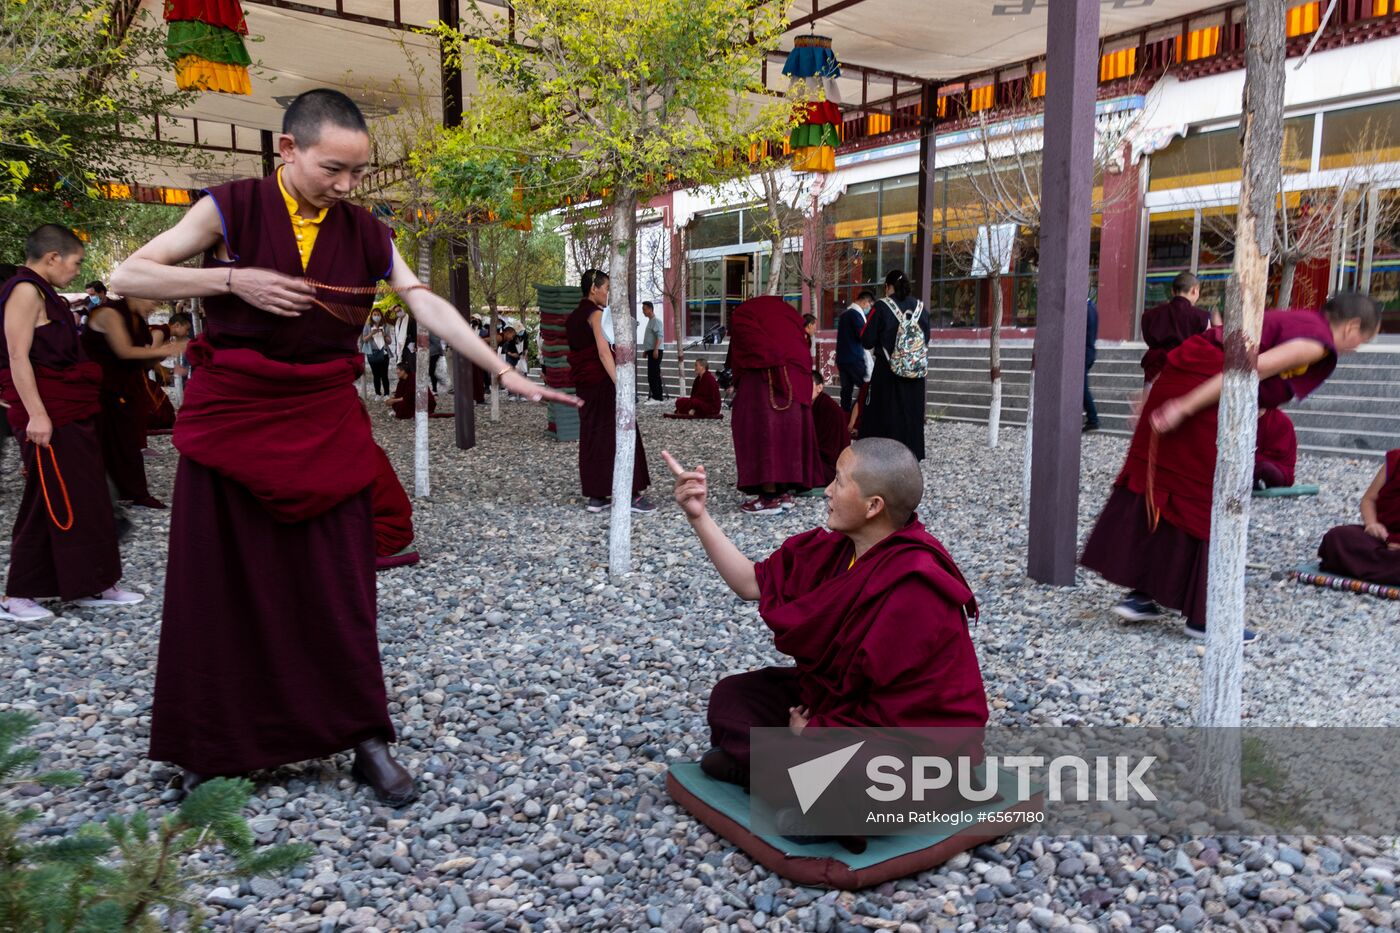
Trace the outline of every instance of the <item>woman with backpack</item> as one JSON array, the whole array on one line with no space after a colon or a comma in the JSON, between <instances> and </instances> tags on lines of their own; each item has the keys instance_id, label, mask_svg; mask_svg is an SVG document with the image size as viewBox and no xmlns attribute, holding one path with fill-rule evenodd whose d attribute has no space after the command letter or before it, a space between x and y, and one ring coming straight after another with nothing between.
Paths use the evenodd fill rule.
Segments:
<instances>
[{"instance_id":1,"label":"woman with backpack","mask_svg":"<svg viewBox=\"0 0 1400 933\"><path fill-rule=\"evenodd\" d=\"M860 437L887 437L904 443L921 462L925 457L924 424L926 401L927 345L931 326L929 314L920 301L911 297L911 282L901 269L888 274L885 281L885 297L873 305L862 338L863 346L874 353L874 368L869 383L869 396L860 421Z\"/></svg>"}]
</instances>

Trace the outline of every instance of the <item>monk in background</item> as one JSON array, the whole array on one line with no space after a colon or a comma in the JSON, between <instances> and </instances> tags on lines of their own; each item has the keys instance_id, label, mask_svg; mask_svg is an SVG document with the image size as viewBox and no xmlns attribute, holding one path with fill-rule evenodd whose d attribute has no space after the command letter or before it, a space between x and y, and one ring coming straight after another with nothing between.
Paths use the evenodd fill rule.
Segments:
<instances>
[{"instance_id":1,"label":"monk in background","mask_svg":"<svg viewBox=\"0 0 1400 933\"><path fill-rule=\"evenodd\" d=\"M722 400L721 391L717 380L709 370L708 364L702 357L694 360L695 378L692 383L689 396L676 399L674 412L665 414L666 418L689 419L715 419L721 416Z\"/></svg>"},{"instance_id":2,"label":"monk in background","mask_svg":"<svg viewBox=\"0 0 1400 933\"><path fill-rule=\"evenodd\" d=\"M412 420L416 414L416 386L412 358L406 358L397 365L397 379L394 396L384 402L392 409L396 418L402 420ZM430 389L428 393L427 410L430 417L436 412L436 401L434 393Z\"/></svg>"},{"instance_id":3,"label":"monk in background","mask_svg":"<svg viewBox=\"0 0 1400 933\"><path fill-rule=\"evenodd\" d=\"M1339 525L1326 532L1318 551L1322 570L1328 572L1382 585L1400 585L1400 449L1386 452L1385 460L1362 497L1360 504L1361 525Z\"/></svg>"},{"instance_id":4,"label":"monk in background","mask_svg":"<svg viewBox=\"0 0 1400 933\"><path fill-rule=\"evenodd\" d=\"M602 325L603 310L610 296L610 278L602 271L589 269L582 274L580 303L565 321L565 332L569 349L568 360L578 396L584 403L580 411L579 462L580 485L589 513L600 513L610 508L616 443L616 361ZM641 431L634 428L635 442L631 510L637 513L654 513L656 505L643 494L651 483Z\"/></svg>"},{"instance_id":5,"label":"monk in background","mask_svg":"<svg viewBox=\"0 0 1400 933\"><path fill-rule=\"evenodd\" d=\"M1085 545L1080 563L1130 592L1111 610L1127 622L1161 618L1164 606L1184 613L1188 637L1205 639L1209 541L1224 361L1224 332L1218 327L1190 338L1168 356L1167 364L1153 384L1132 438L1125 464ZM1373 298L1357 293L1340 293L1330 298L1323 310L1265 311L1258 351L1258 404L1263 411L1309 395L1335 371L1339 355L1353 352L1379 332L1379 309ZM1246 628L1245 641L1252 641L1256 635Z\"/></svg>"},{"instance_id":6,"label":"monk in background","mask_svg":"<svg viewBox=\"0 0 1400 933\"><path fill-rule=\"evenodd\" d=\"M812 404L813 418L823 472L824 485L829 485L835 477L836 465L842 452L850 446L851 440L847 413L838 402L825 392L825 381L820 369L813 369L813 399Z\"/></svg>"},{"instance_id":7,"label":"monk in background","mask_svg":"<svg viewBox=\"0 0 1400 933\"><path fill-rule=\"evenodd\" d=\"M1386 451L1386 461L1361 497L1361 525L1339 525L1324 536L1317 551L1323 570L1368 583L1381 583L1387 586L1400 586L1400 450Z\"/></svg>"},{"instance_id":8,"label":"monk in background","mask_svg":"<svg viewBox=\"0 0 1400 933\"><path fill-rule=\"evenodd\" d=\"M797 311L778 297L763 296L741 303L731 314L727 366L733 369L736 387L731 422L738 476L737 485L742 492L757 496L740 507L747 514L773 514L793 505L792 493L823 486L821 465L811 413L811 396L806 387L812 367L804 321Z\"/></svg>"},{"instance_id":9,"label":"monk in background","mask_svg":"<svg viewBox=\"0 0 1400 933\"><path fill-rule=\"evenodd\" d=\"M138 298L109 300L92 311L82 337L83 346L89 358L102 367L101 413L97 423L106 471L116 488L118 498L143 508L166 509L166 505L150 493L142 452L152 412L156 407L150 393L155 392L169 404L164 392L151 382L147 367L150 362L184 353L185 342L176 340L153 347L151 331L145 326L145 316L156 303Z\"/></svg>"},{"instance_id":10,"label":"monk in background","mask_svg":"<svg viewBox=\"0 0 1400 933\"><path fill-rule=\"evenodd\" d=\"M705 772L716 779L747 785L750 766L750 728L788 726L796 735L810 727L983 727L989 717L985 691L968 624L977 614L977 604L961 572L941 543L927 532L915 513L922 496L923 477L913 454L900 442L878 438L855 441L840 457L834 481L826 488L826 526L793 537L758 564L745 557L708 514L706 467L683 468L668 452L662 455L675 477L675 498L726 585L743 600L759 603L759 613L774 635L775 648L793 659L793 666L771 667L724 678L712 690L708 714L713 749L701 760Z\"/></svg>"},{"instance_id":11,"label":"monk in background","mask_svg":"<svg viewBox=\"0 0 1400 933\"><path fill-rule=\"evenodd\" d=\"M70 229L49 223L32 231L25 241L25 262L0 288L0 307L3 311L3 341L0 345L0 394L11 430L20 444L25 482L14 522L5 600L0 600L0 618L30 622L51 618L54 614L35 600L55 597L89 607L127 606L141 602L145 596L117 588L122 573L115 522L95 420L100 411L101 367L86 358L73 313L56 291L75 279L84 255L84 245Z\"/></svg>"},{"instance_id":12,"label":"monk in background","mask_svg":"<svg viewBox=\"0 0 1400 933\"><path fill-rule=\"evenodd\" d=\"M1141 324L1142 337L1148 348L1141 360L1145 383L1149 386L1157 377L1165 365L1169 352L1193 336L1205 332L1212 324L1210 313L1196 306L1200 293L1200 284L1197 276L1189 272L1181 272L1172 281L1173 297L1167 302L1149 309L1144 313Z\"/></svg>"},{"instance_id":13,"label":"monk in background","mask_svg":"<svg viewBox=\"0 0 1400 933\"><path fill-rule=\"evenodd\" d=\"M1294 486L1298 446L1295 428L1289 416L1280 409L1265 409L1258 420L1254 478L1255 487L1261 489L1289 487Z\"/></svg>"}]
</instances>

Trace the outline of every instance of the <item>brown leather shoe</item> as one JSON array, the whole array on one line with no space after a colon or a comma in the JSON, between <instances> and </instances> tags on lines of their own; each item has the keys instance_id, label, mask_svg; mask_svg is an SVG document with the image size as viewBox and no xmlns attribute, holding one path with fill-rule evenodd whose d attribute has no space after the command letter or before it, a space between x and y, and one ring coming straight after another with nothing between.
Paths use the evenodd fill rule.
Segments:
<instances>
[{"instance_id":1,"label":"brown leather shoe","mask_svg":"<svg viewBox=\"0 0 1400 933\"><path fill-rule=\"evenodd\" d=\"M371 787L380 801L389 806L399 808L417 799L418 792L412 777L393 757L387 744L381 739L371 739L357 745L355 759L352 769L353 776Z\"/></svg>"}]
</instances>

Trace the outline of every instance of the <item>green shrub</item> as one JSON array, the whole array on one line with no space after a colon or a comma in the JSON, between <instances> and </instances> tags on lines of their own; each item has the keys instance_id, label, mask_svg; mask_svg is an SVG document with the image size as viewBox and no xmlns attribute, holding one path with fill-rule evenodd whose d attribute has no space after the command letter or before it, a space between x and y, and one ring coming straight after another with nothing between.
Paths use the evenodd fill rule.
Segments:
<instances>
[{"instance_id":1,"label":"green shrub","mask_svg":"<svg viewBox=\"0 0 1400 933\"><path fill-rule=\"evenodd\" d=\"M142 811L82 826L68 836L40 841L25 838L22 828L42 815L38 808L0 808L0 931L23 933L96 933L161 930L160 911L169 917L184 912L192 928L202 921L200 906L188 896L192 886L228 876L244 877L281 874L308 858L313 848L302 843L255 849L253 835L241 813L253 788L248 780L219 778L207 781L190 793L176 812L155 819ZM23 784L74 786L79 776L70 772L29 774L39 752L17 745L36 723L24 713L0 713L0 789ZM190 855L220 850L228 863L222 871L205 871Z\"/></svg>"}]
</instances>

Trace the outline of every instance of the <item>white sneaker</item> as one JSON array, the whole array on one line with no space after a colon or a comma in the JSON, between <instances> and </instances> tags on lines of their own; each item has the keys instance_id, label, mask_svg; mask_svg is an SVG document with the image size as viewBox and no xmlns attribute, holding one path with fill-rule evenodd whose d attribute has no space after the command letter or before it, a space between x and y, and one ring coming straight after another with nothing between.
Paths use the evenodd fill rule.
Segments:
<instances>
[{"instance_id":1,"label":"white sneaker","mask_svg":"<svg viewBox=\"0 0 1400 933\"><path fill-rule=\"evenodd\" d=\"M0 619L29 622L43 620L54 617L54 613L30 599L15 597L0 601Z\"/></svg>"},{"instance_id":2,"label":"white sneaker","mask_svg":"<svg viewBox=\"0 0 1400 933\"><path fill-rule=\"evenodd\" d=\"M75 605L86 607L97 607L128 606L138 604L146 599L143 594L121 590L117 586L112 586L93 597L74 600Z\"/></svg>"}]
</instances>

